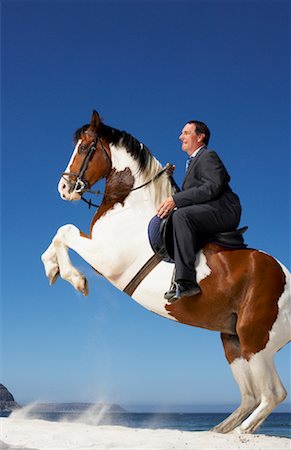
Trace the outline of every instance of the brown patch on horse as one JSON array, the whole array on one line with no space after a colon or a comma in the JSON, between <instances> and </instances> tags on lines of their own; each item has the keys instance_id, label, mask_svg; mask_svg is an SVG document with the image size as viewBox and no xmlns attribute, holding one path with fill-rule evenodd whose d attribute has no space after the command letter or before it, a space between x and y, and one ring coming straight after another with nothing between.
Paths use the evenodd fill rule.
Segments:
<instances>
[{"instance_id":1,"label":"brown patch on horse","mask_svg":"<svg viewBox=\"0 0 291 450\"><path fill-rule=\"evenodd\" d=\"M222 333L221 334L221 338L223 345L225 353L226 358L229 364L230 364L236 359L241 357L241 351L239 339L237 335L229 335Z\"/></svg>"},{"instance_id":2,"label":"brown patch on horse","mask_svg":"<svg viewBox=\"0 0 291 450\"><path fill-rule=\"evenodd\" d=\"M79 231L80 236L88 239L91 239L91 236L81 231Z\"/></svg>"},{"instance_id":3,"label":"brown patch on horse","mask_svg":"<svg viewBox=\"0 0 291 450\"><path fill-rule=\"evenodd\" d=\"M265 348L269 338L269 333L278 315L278 301L284 290L285 276L279 264L267 254L251 249L232 250L224 248L215 244L208 244L203 250L209 267L212 273L200 282L202 293L191 297L185 297L173 305L166 305L166 308L173 317L180 322L194 326L222 332L227 335L238 336L241 354L244 358L249 359L254 354Z\"/></svg>"},{"instance_id":4,"label":"brown patch on horse","mask_svg":"<svg viewBox=\"0 0 291 450\"><path fill-rule=\"evenodd\" d=\"M241 349L242 356L249 360L252 355L264 349L269 341L269 334L278 315L278 302L284 290L286 279L285 275L280 265L270 256L261 252L257 251L252 254L251 264L253 268L256 268L260 275L254 279L246 293L244 301L240 306L238 314L237 332L240 339Z\"/></svg>"},{"instance_id":5,"label":"brown patch on horse","mask_svg":"<svg viewBox=\"0 0 291 450\"><path fill-rule=\"evenodd\" d=\"M106 187L104 195L102 202L91 223L91 228L90 226L91 234L94 225L104 214L113 208L115 204L119 203L123 205L126 198L129 194L134 184L134 178L130 169L131 168L126 167L123 171L116 171L116 169L112 169L106 180Z\"/></svg>"},{"instance_id":6,"label":"brown patch on horse","mask_svg":"<svg viewBox=\"0 0 291 450\"><path fill-rule=\"evenodd\" d=\"M88 165L87 169L84 173L83 178L92 186L99 180L107 176L111 168L111 164L108 159L102 147L103 146L106 150L108 154L109 158L111 158L111 152L109 144L103 139L101 145L101 138L99 138L96 143L96 150L92 157L92 161ZM75 156L68 170L74 175L68 177L71 182L74 182L82 164L84 159L85 159L90 147L94 143L96 136L90 132L90 128L85 132L81 132L79 137L82 141L81 144L85 151L78 151Z\"/></svg>"}]
</instances>

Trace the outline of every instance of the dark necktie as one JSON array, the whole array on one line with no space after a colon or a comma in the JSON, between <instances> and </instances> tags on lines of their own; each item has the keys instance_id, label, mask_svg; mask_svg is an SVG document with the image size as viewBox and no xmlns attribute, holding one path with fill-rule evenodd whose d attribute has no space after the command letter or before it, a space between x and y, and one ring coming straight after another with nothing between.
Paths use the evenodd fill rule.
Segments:
<instances>
[{"instance_id":1,"label":"dark necktie","mask_svg":"<svg viewBox=\"0 0 291 450\"><path fill-rule=\"evenodd\" d=\"M191 162L193 158L194 157L188 157L188 158L186 162L186 173L188 169Z\"/></svg>"}]
</instances>

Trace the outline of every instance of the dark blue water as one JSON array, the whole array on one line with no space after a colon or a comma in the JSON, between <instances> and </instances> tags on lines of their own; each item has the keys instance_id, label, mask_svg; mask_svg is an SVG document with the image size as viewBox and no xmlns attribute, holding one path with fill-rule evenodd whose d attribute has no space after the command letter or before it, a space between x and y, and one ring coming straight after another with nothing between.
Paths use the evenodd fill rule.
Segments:
<instances>
[{"instance_id":1,"label":"dark blue water","mask_svg":"<svg viewBox=\"0 0 291 450\"><path fill-rule=\"evenodd\" d=\"M133 413L123 412L121 413L115 413L105 414L99 417L90 416L89 423L93 425L115 425L124 426L132 428L169 429L175 429L187 431L209 431L213 427L225 419L230 414L226 413ZM291 438L291 413L273 413L267 418L263 424L257 431L258 434L287 437ZM72 422L77 421L88 423L88 418L80 417L80 413L71 412L67 413L56 412L36 413L28 413L28 418L36 418L51 421L60 421L64 420Z\"/></svg>"}]
</instances>

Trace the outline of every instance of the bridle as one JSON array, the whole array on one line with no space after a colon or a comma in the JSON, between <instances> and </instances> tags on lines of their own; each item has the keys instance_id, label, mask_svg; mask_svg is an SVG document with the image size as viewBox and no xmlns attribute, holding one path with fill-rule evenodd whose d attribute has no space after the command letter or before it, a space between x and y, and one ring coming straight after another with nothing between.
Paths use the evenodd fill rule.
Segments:
<instances>
[{"instance_id":1,"label":"bridle","mask_svg":"<svg viewBox=\"0 0 291 450\"><path fill-rule=\"evenodd\" d=\"M91 184L83 177L93 156L97 148L99 142L101 147L105 155L109 165L109 169L107 175L110 173L112 166L112 162L109 154L107 150L103 144L98 134L92 133L89 129L84 133L89 135L94 136L94 140L90 146L88 151L81 165L80 169L78 173L74 172L63 172L61 175L64 179L69 185L69 191L70 193L74 191L81 195L81 199L89 205L89 209L93 206L98 208L99 206L92 203L90 198L89 201L83 197L83 193L87 192L98 195L102 193L99 191L94 191L90 190ZM144 187L151 183L161 176L162 174L166 172L173 187L176 192L180 190L173 178L172 175L173 164L167 163L154 177L141 185L137 187L131 189L130 192L135 191ZM76 177L76 181L72 182L64 176L72 176Z\"/></svg>"},{"instance_id":2,"label":"bridle","mask_svg":"<svg viewBox=\"0 0 291 450\"><path fill-rule=\"evenodd\" d=\"M88 181L83 177L93 156L97 148L99 142L101 147L106 157L107 162L108 160L109 168L108 173L110 172L112 165L111 159L109 154L98 135L89 131L87 131L84 133L89 135L94 136L94 140L90 146L84 159L82 163L78 173L74 172L63 172L61 175L69 185L70 186L69 191L70 193L74 191L81 195L85 193L85 192L89 192L91 186ZM72 176L76 177L75 182L72 182L64 176Z\"/></svg>"}]
</instances>

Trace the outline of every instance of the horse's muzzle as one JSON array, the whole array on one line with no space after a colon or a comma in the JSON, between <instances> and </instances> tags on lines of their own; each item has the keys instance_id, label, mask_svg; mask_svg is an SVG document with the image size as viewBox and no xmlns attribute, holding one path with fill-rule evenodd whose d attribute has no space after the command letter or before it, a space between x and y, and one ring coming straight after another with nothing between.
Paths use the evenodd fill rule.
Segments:
<instances>
[{"instance_id":1,"label":"horse's muzzle","mask_svg":"<svg viewBox=\"0 0 291 450\"><path fill-rule=\"evenodd\" d=\"M82 193L83 189L83 184L78 185L77 187L77 182L72 184L63 176L62 176L59 182L58 186L58 190L62 199L65 200L71 201L76 200L80 200L81 198ZM74 188L76 187L80 188L77 190Z\"/></svg>"}]
</instances>

